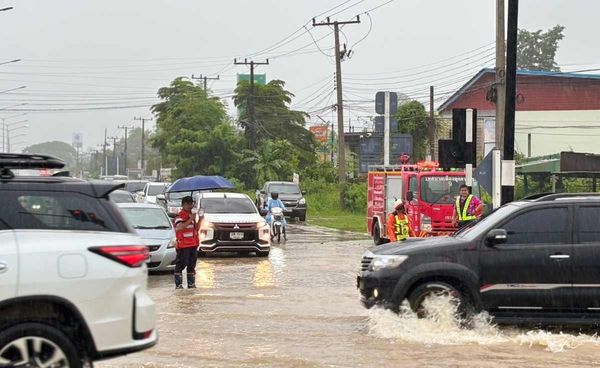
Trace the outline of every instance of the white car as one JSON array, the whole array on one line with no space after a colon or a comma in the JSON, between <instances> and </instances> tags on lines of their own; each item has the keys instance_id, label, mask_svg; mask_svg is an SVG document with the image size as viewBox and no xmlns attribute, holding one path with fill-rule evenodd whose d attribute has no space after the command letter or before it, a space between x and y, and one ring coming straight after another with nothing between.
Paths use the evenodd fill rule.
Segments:
<instances>
[{"instance_id":1,"label":"white car","mask_svg":"<svg viewBox=\"0 0 600 368\"><path fill-rule=\"evenodd\" d=\"M175 231L171 220L161 206L151 204L129 203L119 203L118 205L121 210L130 224L142 238L149 249L150 257L147 261L147 266L150 271L169 271L175 269L176 249L176 244Z\"/></svg>"},{"instance_id":2,"label":"white car","mask_svg":"<svg viewBox=\"0 0 600 368\"><path fill-rule=\"evenodd\" d=\"M146 349L156 344L155 305L147 293L147 267L148 249L127 223L114 203L108 199L109 194L119 186L109 182L87 182L66 177L12 177L10 170L18 168L60 168L65 164L48 156L0 154L0 169L3 178L0 184L0 285L0 367L73 367L90 366L92 361Z\"/></svg>"},{"instance_id":3,"label":"white car","mask_svg":"<svg viewBox=\"0 0 600 368\"><path fill-rule=\"evenodd\" d=\"M143 190L137 193L137 203L146 203L157 204L157 195L164 193L166 189L171 183L157 182L150 182L145 185Z\"/></svg>"},{"instance_id":4,"label":"white car","mask_svg":"<svg viewBox=\"0 0 600 368\"><path fill-rule=\"evenodd\" d=\"M264 219L259 213L253 201L246 194L216 192L212 193L201 193L197 195L197 207L201 218L199 234L200 239L199 256L217 252L239 252L248 253L253 252L259 256L268 256L270 251L270 228Z\"/></svg>"}]
</instances>

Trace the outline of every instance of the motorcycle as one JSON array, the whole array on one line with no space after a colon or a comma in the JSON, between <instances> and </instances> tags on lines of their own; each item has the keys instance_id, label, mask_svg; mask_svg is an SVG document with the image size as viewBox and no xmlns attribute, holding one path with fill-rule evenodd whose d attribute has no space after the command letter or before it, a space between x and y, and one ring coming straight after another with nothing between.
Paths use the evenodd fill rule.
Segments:
<instances>
[{"instance_id":1,"label":"motorcycle","mask_svg":"<svg viewBox=\"0 0 600 368\"><path fill-rule=\"evenodd\" d=\"M284 216L283 209L278 207L275 207L271 209L272 222L271 220L271 233L272 239L276 238L278 243L282 242L281 241L281 236L283 232L284 240L287 240L285 224L285 220Z\"/></svg>"}]
</instances>

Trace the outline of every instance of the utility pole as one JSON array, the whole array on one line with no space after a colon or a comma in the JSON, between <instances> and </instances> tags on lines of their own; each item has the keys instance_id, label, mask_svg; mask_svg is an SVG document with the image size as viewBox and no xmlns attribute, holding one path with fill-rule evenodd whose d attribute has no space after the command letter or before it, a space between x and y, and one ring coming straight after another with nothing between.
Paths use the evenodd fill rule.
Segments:
<instances>
[{"instance_id":1,"label":"utility pole","mask_svg":"<svg viewBox=\"0 0 600 368\"><path fill-rule=\"evenodd\" d=\"M118 126L119 129L124 129L125 134L124 139L124 169L125 175L128 175L127 168L128 170L128 129L133 129L133 127L127 126L123 125L125 126Z\"/></svg>"},{"instance_id":2,"label":"utility pole","mask_svg":"<svg viewBox=\"0 0 600 368\"><path fill-rule=\"evenodd\" d=\"M436 161L438 160L435 154L436 150L435 151L436 133L436 126L434 116L434 88L433 84L430 88L430 117L429 121L430 125L429 124L430 132L430 152L431 160Z\"/></svg>"},{"instance_id":3,"label":"utility pole","mask_svg":"<svg viewBox=\"0 0 600 368\"><path fill-rule=\"evenodd\" d=\"M255 120L254 103L254 69L256 65L269 65L269 60L267 59L263 62L256 62L252 61L248 62L245 58L243 62L238 62L237 59L234 59L234 65L250 65L250 90L248 100L248 110L249 122L248 127L250 130L251 149L256 150L256 143L257 138L256 133L257 133Z\"/></svg>"},{"instance_id":4,"label":"utility pole","mask_svg":"<svg viewBox=\"0 0 600 368\"><path fill-rule=\"evenodd\" d=\"M108 165L106 152L107 142L107 128L105 128L104 136L103 153L103 160L105 169L104 170L104 175L107 176Z\"/></svg>"},{"instance_id":5,"label":"utility pole","mask_svg":"<svg viewBox=\"0 0 600 368\"><path fill-rule=\"evenodd\" d=\"M134 117L134 120L143 122L142 123L141 138L141 163L142 177L144 176L145 172L145 162L144 164L145 156L145 121L150 121L153 119L151 118Z\"/></svg>"},{"instance_id":6,"label":"utility pole","mask_svg":"<svg viewBox=\"0 0 600 368\"><path fill-rule=\"evenodd\" d=\"M505 42L505 0L496 0L496 63L495 67L496 77L495 83L496 93L496 103L495 132L495 144L496 148L502 151L504 144L505 115L506 75Z\"/></svg>"},{"instance_id":7,"label":"utility pole","mask_svg":"<svg viewBox=\"0 0 600 368\"><path fill-rule=\"evenodd\" d=\"M195 77L192 73L191 79L199 80L203 80L203 86L205 93L207 90L207 80L219 80L221 76L217 75L217 77L211 77L203 76L201 73L199 77Z\"/></svg>"},{"instance_id":8,"label":"utility pole","mask_svg":"<svg viewBox=\"0 0 600 368\"><path fill-rule=\"evenodd\" d=\"M515 119L516 95L516 70L517 48L518 22L518 14L519 0L509 0L508 5L507 34L506 76L505 124L504 129L504 160L514 160ZM514 186L502 186L502 204L508 203L514 201Z\"/></svg>"},{"instance_id":9,"label":"utility pole","mask_svg":"<svg viewBox=\"0 0 600 368\"><path fill-rule=\"evenodd\" d=\"M339 203L342 210L345 206L344 201L346 182L345 144L344 135L343 105L342 82L341 62L342 54L340 50L339 29L339 25L354 24L360 23L360 19L357 15L356 20L350 21L337 21L331 22L329 17L327 17L325 22L317 23L314 17L312 21L313 27L320 26L325 26L329 27L333 25L334 31L336 70L337 112L338 122L338 173L339 181L341 186ZM346 55L346 49L342 52Z\"/></svg>"},{"instance_id":10,"label":"utility pole","mask_svg":"<svg viewBox=\"0 0 600 368\"><path fill-rule=\"evenodd\" d=\"M112 137L108 137L108 139L112 139L113 141L113 160L115 161L116 169L115 175L119 175L119 168L117 154L117 139L119 139L118 137L114 136Z\"/></svg>"},{"instance_id":11,"label":"utility pole","mask_svg":"<svg viewBox=\"0 0 600 368\"><path fill-rule=\"evenodd\" d=\"M532 154L532 134L530 133L528 133L528 156L526 157L530 158Z\"/></svg>"}]
</instances>

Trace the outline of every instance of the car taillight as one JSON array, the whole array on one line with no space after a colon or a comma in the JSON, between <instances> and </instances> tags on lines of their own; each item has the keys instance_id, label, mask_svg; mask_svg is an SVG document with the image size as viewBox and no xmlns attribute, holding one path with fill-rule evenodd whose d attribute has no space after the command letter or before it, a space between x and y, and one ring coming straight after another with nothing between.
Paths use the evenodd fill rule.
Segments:
<instances>
[{"instance_id":1,"label":"car taillight","mask_svg":"<svg viewBox=\"0 0 600 368\"><path fill-rule=\"evenodd\" d=\"M89 248L90 251L120 263L126 266L134 268L135 267L140 267L149 257L149 251L147 246L99 246L95 247Z\"/></svg>"}]
</instances>

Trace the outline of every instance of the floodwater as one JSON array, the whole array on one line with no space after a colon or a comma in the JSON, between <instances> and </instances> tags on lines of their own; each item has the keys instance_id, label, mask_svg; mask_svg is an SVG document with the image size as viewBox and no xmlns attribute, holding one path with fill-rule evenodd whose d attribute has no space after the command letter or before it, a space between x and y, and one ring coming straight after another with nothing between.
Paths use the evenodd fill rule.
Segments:
<instances>
[{"instance_id":1,"label":"floodwater","mask_svg":"<svg viewBox=\"0 0 600 368\"><path fill-rule=\"evenodd\" d=\"M600 339L589 333L533 330L494 326L484 313L476 316L468 329L453 318L452 303L442 298L429 301L429 319L418 319L408 311L399 315L380 309L365 310L360 304L355 282L362 252L371 245L370 240L358 235L299 225L290 225L288 243L273 246L269 258L225 256L199 259L197 288L193 290L175 290L171 275L153 275L149 281L150 293L158 305L159 345L149 350L96 364L100 367L458 367L585 367L600 366Z\"/></svg>"}]
</instances>

